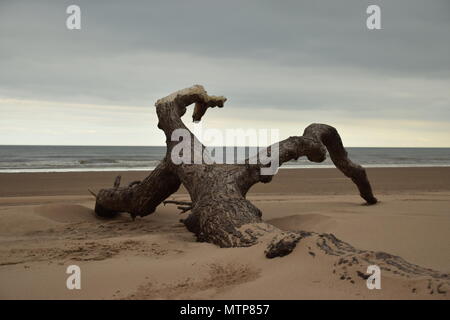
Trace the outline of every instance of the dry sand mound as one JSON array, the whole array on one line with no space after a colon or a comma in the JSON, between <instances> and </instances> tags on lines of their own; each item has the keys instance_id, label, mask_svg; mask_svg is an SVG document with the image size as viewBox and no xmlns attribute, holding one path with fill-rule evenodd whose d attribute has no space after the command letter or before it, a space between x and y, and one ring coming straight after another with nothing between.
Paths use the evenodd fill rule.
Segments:
<instances>
[{"instance_id":1,"label":"dry sand mound","mask_svg":"<svg viewBox=\"0 0 450 320\"><path fill-rule=\"evenodd\" d=\"M333 227L336 223L335 219L325 215L319 214L299 214L285 217L272 219L267 222L283 230L288 230L292 231L299 230L304 230L322 232L326 232Z\"/></svg>"},{"instance_id":2,"label":"dry sand mound","mask_svg":"<svg viewBox=\"0 0 450 320\"><path fill-rule=\"evenodd\" d=\"M449 192L431 193L418 189L420 193L383 195L383 202L376 206L360 206L352 188L352 195L323 196L320 188L320 195L277 195L273 184L265 186L269 193L255 196L264 218L281 229L312 231L301 239L292 253L282 258L266 259L264 253L268 243L263 243L247 248L219 248L211 244L195 242L195 237L179 221L183 216L173 206L159 206L154 215L132 221L126 213L112 220L96 219L92 212L93 200L85 195L85 182L82 182L82 196L14 197L0 199L0 298L81 299L137 299L159 299L163 298L184 299L315 299L332 298L383 299L450 299L450 289L448 232L449 228ZM67 277L66 268L72 264L79 265L82 270L82 290L67 290L65 286ZM377 264L382 270L381 290L369 290L366 286L367 266ZM297 190L297 180L285 180L293 184L290 190ZM178 195L177 200L186 200L188 195ZM443 271L439 272L418 266L424 266ZM311 171L302 171L302 179ZM74 179L63 178L65 184ZM386 179L393 180L390 172ZM35 187L41 188L42 182Z\"/></svg>"},{"instance_id":3,"label":"dry sand mound","mask_svg":"<svg viewBox=\"0 0 450 320\"><path fill-rule=\"evenodd\" d=\"M42 205L35 208L35 213L50 220L57 222L64 223L71 223L93 221L97 220L93 210L84 206L80 205L62 204L52 204L48 205Z\"/></svg>"}]
</instances>

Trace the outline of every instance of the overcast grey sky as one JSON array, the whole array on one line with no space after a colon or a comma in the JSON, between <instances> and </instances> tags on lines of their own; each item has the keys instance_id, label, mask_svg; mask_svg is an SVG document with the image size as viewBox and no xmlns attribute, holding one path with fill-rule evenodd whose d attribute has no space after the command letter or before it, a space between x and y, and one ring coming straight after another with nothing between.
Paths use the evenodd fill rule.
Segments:
<instances>
[{"instance_id":1,"label":"overcast grey sky","mask_svg":"<svg viewBox=\"0 0 450 320\"><path fill-rule=\"evenodd\" d=\"M153 105L156 100L176 90L195 84L203 84L210 94L224 95L229 99L224 109L210 109L204 119L204 127L219 128L279 128L282 138L292 135L300 135L310 122L323 122L334 126L340 131L346 146L450 147L450 0L342 1L257 0L235 1L200 0L158 1L78 1L0 1L0 144L121 145L164 145L164 136L156 127L157 122ZM366 9L369 4L378 4L381 8L382 30L367 30L366 25ZM66 7L74 3L81 7L81 30L67 30L66 25Z\"/></svg>"}]
</instances>

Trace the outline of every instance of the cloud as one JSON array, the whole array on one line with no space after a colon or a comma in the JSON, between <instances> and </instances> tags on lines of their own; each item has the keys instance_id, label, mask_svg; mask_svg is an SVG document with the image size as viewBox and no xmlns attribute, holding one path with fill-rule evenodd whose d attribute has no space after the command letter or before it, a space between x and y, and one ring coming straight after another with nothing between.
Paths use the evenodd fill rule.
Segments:
<instances>
[{"instance_id":1,"label":"cloud","mask_svg":"<svg viewBox=\"0 0 450 320\"><path fill-rule=\"evenodd\" d=\"M1 124L21 128L24 122L30 130L51 126L58 133L60 143L84 144L88 130L95 130L94 139L98 144L114 144L118 136L114 131L121 132L121 144L146 144L142 138L133 138L139 125L145 133L157 124L137 121L134 116L145 115L154 121L153 102L172 91L198 83L203 84L210 93L229 97L227 108L207 116L207 120L232 127L245 115L243 126L253 127L263 123L271 127L284 127L292 122L327 122L338 127L344 125L358 127L363 119L371 132L385 131L373 138L372 145L392 144L385 136L396 126L405 134L398 144L424 145L405 135L411 132L407 123L420 122L429 126L420 130L432 132L443 126L450 130L450 26L448 1L377 1L382 9L382 31L368 31L365 26L367 1L218 1L136 1L131 5L124 1L1 1L0 9L0 97L11 100L8 104L0 103ZM2 136L0 143L32 143L39 137L40 143L52 143L56 140L45 133L27 135L23 133ZM65 28L66 7L74 3L80 5L82 12L82 30L70 31ZM45 119L54 117L48 106L53 103L59 104L59 119L75 133L69 133L59 126ZM384 120L398 124L387 127L382 125ZM349 138L359 145L363 141L353 136ZM93 108L89 112L79 105ZM431 140L436 142L437 132ZM159 132L151 135L159 138ZM15 114L12 109L22 110ZM365 134L354 130L354 134Z\"/></svg>"}]
</instances>

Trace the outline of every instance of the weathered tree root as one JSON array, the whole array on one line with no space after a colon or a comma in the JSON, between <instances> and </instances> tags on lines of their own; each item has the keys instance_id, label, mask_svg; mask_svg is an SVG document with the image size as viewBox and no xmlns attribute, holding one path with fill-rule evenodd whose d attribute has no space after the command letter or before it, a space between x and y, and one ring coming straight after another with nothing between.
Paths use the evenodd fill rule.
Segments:
<instances>
[{"instance_id":1,"label":"weathered tree root","mask_svg":"<svg viewBox=\"0 0 450 320\"><path fill-rule=\"evenodd\" d=\"M345 242L337 238L332 234L309 232L299 231L301 232L295 232L299 238L296 242L308 241L306 245L309 249L311 254L315 256L317 251L336 257L336 261L333 266L333 273L340 277L340 279L354 283L355 277L366 279L370 276L366 273L368 265L376 265L382 270L383 278L387 275L396 276L411 279L420 279L427 284L421 289L431 294L437 294L446 296L450 296L450 274L437 271L410 263L398 256L383 252L377 251L360 250ZM417 289L413 287L411 292L415 292ZM266 257L269 253L267 249ZM271 253L277 256L277 254Z\"/></svg>"},{"instance_id":2,"label":"weathered tree root","mask_svg":"<svg viewBox=\"0 0 450 320\"><path fill-rule=\"evenodd\" d=\"M103 217L113 217L121 212L128 212L134 219L137 215L142 217L153 213L158 205L164 200L172 194L177 191L181 183L177 175L172 172L168 163L165 159L158 165L156 169L151 172L150 175L141 182L135 181L131 183L126 187L120 187L120 179L116 178L113 188L107 189L101 189L96 196L96 200L95 211L98 216Z\"/></svg>"},{"instance_id":3,"label":"weathered tree root","mask_svg":"<svg viewBox=\"0 0 450 320\"><path fill-rule=\"evenodd\" d=\"M287 232L285 233L280 233L274 237L265 250L265 254L267 258L283 257L283 256L287 255L293 251L297 244L303 237L302 233Z\"/></svg>"},{"instance_id":4,"label":"weathered tree root","mask_svg":"<svg viewBox=\"0 0 450 320\"><path fill-rule=\"evenodd\" d=\"M134 182L125 187L120 187L120 177L116 178L113 188L100 190L96 196L95 212L102 217L112 217L121 212L129 212L134 219L137 215L142 217L153 213L160 203L175 203L182 212L192 211L183 221L186 227L197 236L197 240L213 243L221 247L237 247L250 246L259 242L261 238L274 237L265 254L269 257L281 256L291 253L302 234L282 231L262 221L262 212L246 199L247 191L258 182L266 183L271 181L273 175L261 175L261 169L267 166L247 159L244 164L174 164L171 159L171 152L178 142L171 139L174 130L183 129L189 133L192 143L192 154L202 159L204 147L186 127L181 119L189 105L195 104L192 120L200 121L208 108L223 107L226 98L219 96L209 96L202 86L197 85L177 92L157 101L155 105L158 118L158 128L164 131L166 137L167 151L166 156L151 174L142 181ZM333 127L322 124L312 124L306 128L302 136L291 137L267 148L261 153L269 153L279 147L279 165L290 160L305 156L311 161L320 162L324 161L328 152L335 166L352 180L358 188L361 196L369 204L375 204L378 200L374 197L364 168L352 162L348 157L338 132ZM187 190L193 202L185 203L165 200L178 189L182 183Z\"/></svg>"}]
</instances>

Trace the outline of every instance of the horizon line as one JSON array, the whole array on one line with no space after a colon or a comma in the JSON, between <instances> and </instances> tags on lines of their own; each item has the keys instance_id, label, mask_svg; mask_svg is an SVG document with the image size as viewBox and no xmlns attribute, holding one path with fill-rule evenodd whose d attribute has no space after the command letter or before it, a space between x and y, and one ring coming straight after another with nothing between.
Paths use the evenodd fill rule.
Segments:
<instances>
[{"instance_id":1,"label":"horizon line","mask_svg":"<svg viewBox=\"0 0 450 320\"><path fill-rule=\"evenodd\" d=\"M67 145L55 144L0 144L0 147L6 146L41 147L166 147L166 145L85 145L71 144ZM432 146L428 147L398 146L363 146L365 147L359 146L344 146L344 148L391 148L402 149L400 148L409 149L413 148L416 149L449 149L450 146L444 147L438 147ZM259 147L252 145L246 145L244 146L213 146L216 147ZM205 146L208 147L213 147L211 146Z\"/></svg>"}]
</instances>

